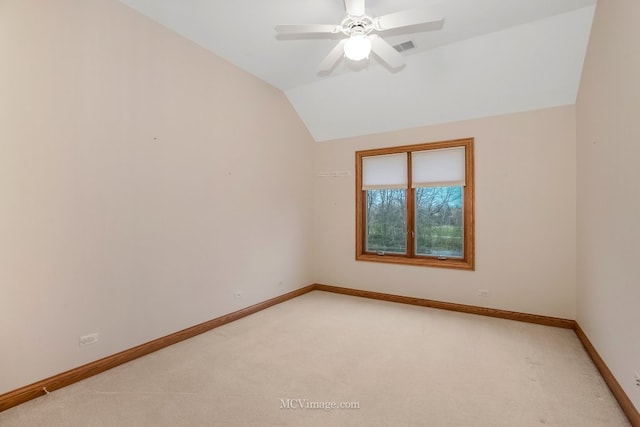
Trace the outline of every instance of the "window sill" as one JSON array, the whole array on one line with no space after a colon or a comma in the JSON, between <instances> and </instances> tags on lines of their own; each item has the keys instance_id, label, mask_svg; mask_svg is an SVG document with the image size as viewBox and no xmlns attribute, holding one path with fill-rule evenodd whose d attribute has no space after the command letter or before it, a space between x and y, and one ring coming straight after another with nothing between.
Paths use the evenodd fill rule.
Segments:
<instances>
[{"instance_id":1,"label":"window sill","mask_svg":"<svg viewBox=\"0 0 640 427\"><path fill-rule=\"evenodd\" d=\"M475 266L471 263L463 259L458 259L416 258L408 258L401 256L388 254L384 255L368 254L356 254L356 260L359 261L378 262L387 263L431 267L457 269L470 270L475 270Z\"/></svg>"}]
</instances>

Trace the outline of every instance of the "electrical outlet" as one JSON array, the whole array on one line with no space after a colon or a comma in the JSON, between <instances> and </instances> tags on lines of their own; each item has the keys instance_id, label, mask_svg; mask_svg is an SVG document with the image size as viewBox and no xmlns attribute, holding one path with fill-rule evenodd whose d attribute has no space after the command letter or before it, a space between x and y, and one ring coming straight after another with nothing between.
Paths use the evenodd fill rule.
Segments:
<instances>
[{"instance_id":1,"label":"electrical outlet","mask_svg":"<svg viewBox=\"0 0 640 427\"><path fill-rule=\"evenodd\" d=\"M236 299L240 299L242 297L242 293L240 291L236 291L234 294L234 296Z\"/></svg>"},{"instance_id":2,"label":"electrical outlet","mask_svg":"<svg viewBox=\"0 0 640 427\"><path fill-rule=\"evenodd\" d=\"M635 384L637 387L640 387L640 374L638 372L634 372L634 376Z\"/></svg>"},{"instance_id":3,"label":"electrical outlet","mask_svg":"<svg viewBox=\"0 0 640 427\"><path fill-rule=\"evenodd\" d=\"M80 337L79 340L79 346L81 347L96 343L100 340L99 339L98 333L94 333L86 335Z\"/></svg>"},{"instance_id":4,"label":"electrical outlet","mask_svg":"<svg viewBox=\"0 0 640 427\"><path fill-rule=\"evenodd\" d=\"M485 289L479 289L478 291L478 295L481 297L489 297L489 290Z\"/></svg>"}]
</instances>

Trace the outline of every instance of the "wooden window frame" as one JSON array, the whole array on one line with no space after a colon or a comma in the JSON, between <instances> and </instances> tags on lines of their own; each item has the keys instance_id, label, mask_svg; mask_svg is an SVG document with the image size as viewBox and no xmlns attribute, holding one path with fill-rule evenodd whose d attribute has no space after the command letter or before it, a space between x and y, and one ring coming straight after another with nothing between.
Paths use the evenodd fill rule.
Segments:
<instances>
[{"instance_id":1,"label":"wooden window frame","mask_svg":"<svg viewBox=\"0 0 640 427\"><path fill-rule=\"evenodd\" d=\"M356 153L356 260L410 265L471 270L475 270L475 226L474 203L474 138L461 139L358 151ZM448 148L465 147L465 167L466 179L463 200L464 205L463 222L464 238L463 256L459 258L448 258L442 259L436 256L415 255L415 244L413 231L415 226L414 210L415 190L411 184L411 155L408 153L408 185L406 196L407 222L407 249L406 254L392 254L386 253L382 255L365 251L366 201L366 192L362 188L362 162L364 157Z\"/></svg>"}]
</instances>

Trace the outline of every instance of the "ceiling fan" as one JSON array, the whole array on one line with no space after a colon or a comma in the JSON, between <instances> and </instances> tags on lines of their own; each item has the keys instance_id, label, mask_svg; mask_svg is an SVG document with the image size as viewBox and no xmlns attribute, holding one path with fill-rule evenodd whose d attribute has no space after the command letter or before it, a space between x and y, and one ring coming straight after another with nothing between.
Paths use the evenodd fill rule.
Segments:
<instances>
[{"instance_id":1,"label":"ceiling fan","mask_svg":"<svg viewBox=\"0 0 640 427\"><path fill-rule=\"evenodd\" d=\"M275 28L278 34L284 35L297 34L336 34L341 32L348 37L341 39L320 64L319 69L325 72L330 71L343 56L355 61L365 59L372 52L393 69L401 67L404 63L403 56L393 47L378 35L373 33L404 27L422 24L439 24L443 23L443 17L433 9L405 10L377 17L371 17L365 14L365 0L344 0L347 15L340 24L278 25Z\"/></svg>"}]
</instances>

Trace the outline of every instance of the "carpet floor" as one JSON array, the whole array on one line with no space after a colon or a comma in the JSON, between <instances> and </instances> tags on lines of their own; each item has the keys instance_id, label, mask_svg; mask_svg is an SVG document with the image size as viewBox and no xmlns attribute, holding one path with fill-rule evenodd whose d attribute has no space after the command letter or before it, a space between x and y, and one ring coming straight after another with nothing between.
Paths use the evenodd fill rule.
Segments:
<instances>
[{"instance_id":1,"label":"carpet floor","mask_svg":"<svg viewBox=\"0 0 640 427\"><path fill-rule=\"evenodd\" d=\"M26 426L367 426L559 426L563 427L630 426L629 422L572 330L328 293L313 291L26 403L0 413L1 427Z\"/></svg>"}]
</instances>

